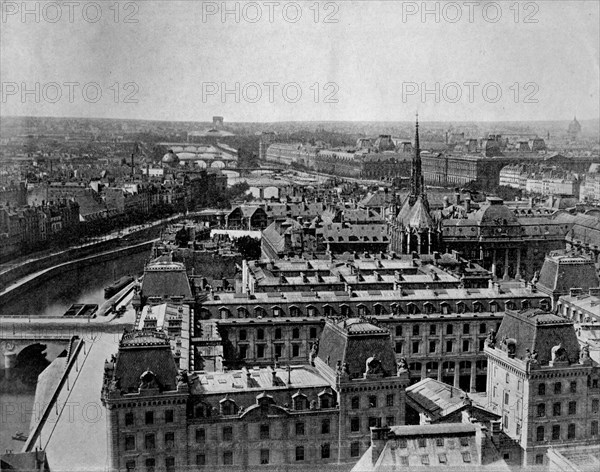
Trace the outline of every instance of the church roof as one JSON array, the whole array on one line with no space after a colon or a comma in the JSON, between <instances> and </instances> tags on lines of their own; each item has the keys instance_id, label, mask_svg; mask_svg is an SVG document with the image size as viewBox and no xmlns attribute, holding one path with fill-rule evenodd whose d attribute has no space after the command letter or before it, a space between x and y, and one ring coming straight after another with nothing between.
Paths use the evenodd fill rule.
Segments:
<instances>
[{"instance_id":1,"label":"church roof","mask_svg":"<svg viewBox=\"0 0 600 472\"><path fill-rule=\"evenodd\" d=\"M433 229L435 225L432 218L422 197L418 197L412 206L410 203L410 197L406 199L406 200L397 217L399 223L406 227L418 229Z\"/></svg>"}]
</instances>

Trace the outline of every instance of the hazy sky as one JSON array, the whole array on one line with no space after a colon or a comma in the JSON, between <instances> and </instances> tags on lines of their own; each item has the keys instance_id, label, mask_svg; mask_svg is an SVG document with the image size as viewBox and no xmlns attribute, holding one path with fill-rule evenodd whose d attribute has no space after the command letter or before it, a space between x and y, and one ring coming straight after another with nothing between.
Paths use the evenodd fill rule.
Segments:
<instances>
[{"instance_id":1,"label":"hazy sky","mask_svg":"<svg viewBox=\"0 0 600 472\"><path fill-rule=\"evenodd\" d=\"M399 1L277 2L123 1L75 2L13 2L2 0L0 71L3 115L69 116L209 121L213 115L223 115L227 121L345 120L412 120L417 109L425 121L448 120L544 120L600 117L599 1L550 1L516 2L409 2ZM224 7L231 11L223 17Z\"/></svg>"}]
</instances>

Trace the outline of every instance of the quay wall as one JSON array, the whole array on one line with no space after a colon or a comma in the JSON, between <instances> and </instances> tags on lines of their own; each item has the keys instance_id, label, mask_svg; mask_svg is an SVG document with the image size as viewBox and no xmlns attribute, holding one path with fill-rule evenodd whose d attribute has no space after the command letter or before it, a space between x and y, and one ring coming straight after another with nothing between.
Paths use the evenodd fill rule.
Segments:
<instances>
[{"instance_id":1,"label":"quay wall","mask_svg":"<svg viewBox=\"0 0 600 472\"><path fill-rule=\"evenodd\" d=\"M117 248L97 254L58 264L45 270L36 276L28 280L1 294L0 295L0 306L7 304L13 300L29 293L34 288L60 274L79 268L88 266L94 263L105 262L119 257L137 253L146 250L150 251L155 239L123 248Z\"/></svg>"}]
</instances>

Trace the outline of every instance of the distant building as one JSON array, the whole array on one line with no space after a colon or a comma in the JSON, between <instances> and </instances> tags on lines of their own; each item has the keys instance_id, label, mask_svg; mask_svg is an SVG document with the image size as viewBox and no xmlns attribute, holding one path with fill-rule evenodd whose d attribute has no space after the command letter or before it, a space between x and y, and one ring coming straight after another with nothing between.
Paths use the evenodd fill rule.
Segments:
<instances>
[{"instance_id":1,"label":"distant building","mask_svg":"<svg viewBox=\"0 0 600 472\"><path fill-rule=\"evenodd\" d=\"M581 133L582 129L581 125L576 118L575 116L573 120L569 125L567 131L568 138L572 141L576 141Z\"/></svg>"}]
</instances>

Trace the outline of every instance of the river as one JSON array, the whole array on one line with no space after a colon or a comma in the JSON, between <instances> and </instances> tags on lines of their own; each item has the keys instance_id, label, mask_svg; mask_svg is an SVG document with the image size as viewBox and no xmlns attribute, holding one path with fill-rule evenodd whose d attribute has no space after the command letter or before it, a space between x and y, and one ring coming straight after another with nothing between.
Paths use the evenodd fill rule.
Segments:
<instances>
[{"instance_id":1,"label":"river","mask_svg":"<svg viewBox=\"0 0 600 472\"><path fill-rule=\"evenodd\" d=\"M35 288L30 295L0 308L0 314L24 317L51 316L61 316L73 303L88 303L101 305L104 301L104 287L124 275L142 275L144 265L150 256L150 250L146 249L139 253L132 254L113 260L94 264L67 271ZM35 385L26 381L27 375L32 373L22 371L17 368L12 370L10 379L5 378L3 359L0 365L0 452L10 449L18 452L25 443L11 439L17 431L27 434L32 413L35 394ZM33 364L42 370L44 363L37 359Z\"/></svg>"}]
</instances>

